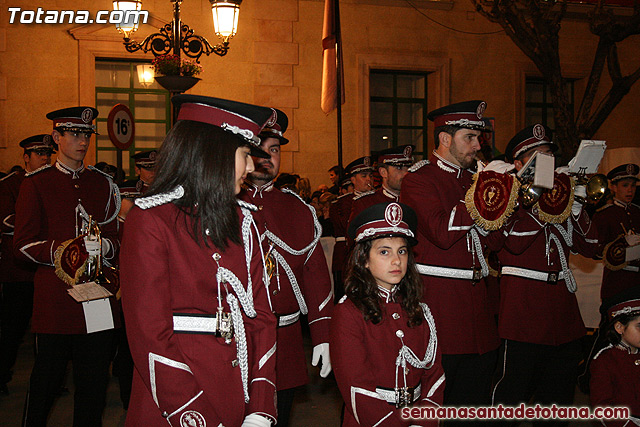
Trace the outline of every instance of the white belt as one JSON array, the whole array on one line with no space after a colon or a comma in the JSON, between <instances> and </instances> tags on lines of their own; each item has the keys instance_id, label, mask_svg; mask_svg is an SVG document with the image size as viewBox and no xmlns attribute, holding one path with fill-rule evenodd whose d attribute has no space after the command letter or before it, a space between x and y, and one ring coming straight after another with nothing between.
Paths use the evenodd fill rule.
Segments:
<instances>
[{"instance_id":1,"label":"white belt","mask_svg":"<svg viewBox=\"0 0 640 427\"><path fill-rule=\"evenodd\" d=\"M624 266L623 270L628 271L634 272L638 272L640 271L640 267L636 266L629 266L629 265L625 267Z\"/></svg>"},{"instance_id":2,"label":"white belt","mask_svg":"<svg viewBox=\"0 0 640 427\"><path fill-rule=\"evenodd\" d=\"M503 266L501 269L501 275L507 275L520 277L554 284L558 281L564 279L564 274L562 271L558 272L539 271L530 269L510 266Z\"/></svg>"},{"instance_id":3,"label":"white belt","mask_svg":"<svg viewBox=\"0 0 640 427\"><path fill-rule=\"evenodd\" d=\"M397 395L400 394L393 389L377 387L376 392L382 399L391 404L398 404L398 400L403 398ZM420 399L421 393L421 384L419 384L414 388L412 390L412 394L409 398L410 402L404 402L407 403L413 403Z\"/></svg>"},{"instance_id":4,"label":"white belt","mask_svg":"<svg viewBox=\"0 0 640 427\"><path fill-rule=\"evenodd\" d=\"M346 241L346 237L336 237L335 240L337 242L344 242Z\"/></svg>"},{"instance_id":5,"label":"white belt","mask_svg":"<svg viewBox=\"0 0 640 427\"><path fill-rule=\"evenodd\" d=\"M420 274L425 275L441 277L463 279L468 280L479 281L483 276L480 268L472 269L463 269L428 265L417 263L417 270Z\"/></svg>"},{"instance_id":6,"label":"white belt","mask_svg":"<svg viewBox=\"0 0 640 427\"><path fill-rule=\"evenodd\" d=\"M300 311L291 314L280 316L278 318L278 327L281 327L290 325L298 321L300 316Z\"/></svg>"},{"instance_id":7,"label":"white belt","mask_svg":"<svg viewBox=\"0 0 640 427\"><path fill-rule=\"evenodd\" d=\"M217 315L209 315L205 314L199 315L188 314L190 315L180 314L173 314L173 331L179 333L216 333L217 327Z\"/></svg>"}]
</instances>

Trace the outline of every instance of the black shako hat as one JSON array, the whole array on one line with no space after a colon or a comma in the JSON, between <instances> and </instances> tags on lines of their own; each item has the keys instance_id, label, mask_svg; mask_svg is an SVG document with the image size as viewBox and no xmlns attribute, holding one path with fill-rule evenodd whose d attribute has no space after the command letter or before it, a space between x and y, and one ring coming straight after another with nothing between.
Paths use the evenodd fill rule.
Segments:
<instances>
[{"instance_id":1,"label":"black shako hat","mask_svg":"<svg viewBox=\"0 0 640 427\"><path fill-rule=\"evenodd\" d=\"M640 167L638 165L631 163L618 166L611 170L607 175L607 179L612 182L616 182L620 180L629 178L634 179L638 182L640 180L637 176L640 171Z\"/></svg>"},{"instance_id":2,"label":"black shako hat","mask_svg":"<svg viewBox=\"0 0 640 427\"><path fill-rule=\"evenodd\" d=\"M378 152L377 157L377 162L378 166L385 164L387 165L404 166L408 166L412 165L413 161L412 153L415 148L414 145L402 145L400 146L388 148Z\"/></svg>"},{"instance_id":3,"label":"black shako hat","mask_svg":"<svg viewBox=\"0 0 640 427\"><path fill-rule=\"evenodd\" d=\"M268 154L259 148L260 142L259 134L266 125L270 122L275 112L270 108L223 99L203 96L182 94L173 97L172 102L179 111L176 120L188 120L211 124L237 136L240 144L249 145L252 157L269 158Z\"/></svg>"},{"instance_id":4,"label":"black shako hat","mask_svg":"<svg viewBox=\"0 0 640 427\"><path fill-rule=\"evenodd\" d=\"M362 172L369 171L373 171L372 161L370 156L364 156L355 160L348 164L345 168L346 173L350 176Z\"/></svg>"},{"instance_id":5,"label":"black shako hat","mask_svg":"<svg viewBox=\"0 0 640 427\"><path fill-rule=\"evenodd\" d=\"M98 133L95 125L91 122L98 117L98 110L94 108L85 106L80 106L56 110L51 112L46 115L46 118L53 121L53 129L60 129L64 131Z\"/></svg>"},{"instance_id":6,"label":"black shako hat","mask_svg":"<svg viewBox=\"0 0 640 427\"><path fill-rule=\"evenodd\" d=\"M552 134L551 129L541 124L534 124L523 129L516 134L509 142L505 150L505 156L508 162L512 163L520 155L533 148L543 145L548 145L554 153L559 147L551 140Z\"/></svg>"},{"instance_id":7,"label":"black shako hat","mask_svg":"<svg viewBox=\"0 0 640 427\"><path fill-rule=\"evenodd\" d=\"M52 136L49 134L41 134L37 135L31 136L23 140L18 144L27 151L48 151L52 153L56 152L57 148L57 144L53 140Z\"/></svg>"},{"instance_id":8,"label":"black shako hat","mask_svg":"<svg viewBox=\"0 0 640 427\"><path fill-rule=\"evenodd\" d=\"M156 160L157 154L157 150L153 149L155 150L150 150L137 153L130 157L135 160L135 166L138 167L150 169L154 168Z\"/></svg>"},{"instance_id":9,"label":"black shako hat","mask_svg":"<svg viewBox=\"0 0 640 427\"><path fill-rule=\"evenodd\" d=\"M287 131L288 123L288 118L286 114L282 111L278 109L272 108L273 114L274 114L264 127L259 136L262 138L276 138L280 140L280 145L285 145L290 141L282 135Z\"/></svg>"},{"instance_id":10,"label":"black shako hat","mask_svg":"<svg viewBox=\"0 0 640 427\"><path fill-rule=\"evenodd\" d=\"M417 217L413 209L403 203L395 202L388 202L374 205L364 210L353 219L349 225L348 230L349 237L357 243L366 240L388 237L403 237L407 239L409 245L413 246L417 244L416 236L417 224Z\"/></svg>"},{"instance_id":11,"label":"black shako hat","mask_svg":"<svg viewBox=\"0 0 640 427\"><path fill-rule=\"evenodd\" d=\"M472 101L468 101L452 104L439 108L428 113L427 118L434 123L435 128L443 126L452 126L488 132L492 132L492 129L482 118L487 105L485 101L477 100Z\"/></svg>"}]
</instances>

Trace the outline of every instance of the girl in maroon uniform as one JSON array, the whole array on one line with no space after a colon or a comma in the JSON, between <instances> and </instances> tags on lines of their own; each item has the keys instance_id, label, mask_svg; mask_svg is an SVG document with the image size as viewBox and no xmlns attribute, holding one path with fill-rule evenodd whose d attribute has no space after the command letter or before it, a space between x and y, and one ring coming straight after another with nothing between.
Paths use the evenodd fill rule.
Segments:
<instances>
[{"instance_id":1,"label":"girl in maroon uniform","mask_svg":"<svg viewBox=\"0 0 640 427\"><path fill-rule=\"evenodd\" d=\"M444 378L437 342L434 320L427 305L421 302L422 283L416 270L411 248L415 244L416 216L412 209L402 204L393 202L374 205L358 215L349 226L349 235L356 243L348 263L348 272L345 282L346 294L335 308L332 320L330 346L336 380L346 404L345 416L343 426L370 426L437 425L437 420L403 418L409 411L409 406L438 406L443 402Z\"/></svg>"},{"instance_id":2,"label":"girl in maroon uniform","mask_svg":"<svg viewBox=\"0 0 640 427\"><path fill-rule=\"evenodd\" d=\"M591 364L590 399L592 407L615 406L624 406L630 408L630 418L620 420L601 420L606 426L625 426L640 425L640 286L635 286L603 302L603 308L606 312L608 321L605 333L609 344L597 354Z\"/></svg>"}]
</instances>

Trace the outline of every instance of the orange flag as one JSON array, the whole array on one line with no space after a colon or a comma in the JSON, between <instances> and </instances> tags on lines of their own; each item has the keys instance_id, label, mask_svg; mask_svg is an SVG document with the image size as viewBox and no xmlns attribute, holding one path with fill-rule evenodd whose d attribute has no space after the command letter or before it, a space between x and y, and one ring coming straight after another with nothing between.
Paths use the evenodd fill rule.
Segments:
<instances>
[{"instance_id":1,"label":"orange flag","mask_svg":"<svg viewBox=\"0 0 640 427\"><path fill-rule=\"evenodd\" d=\"M328 114L337 107L338 87L338 74L340 79L341 104L344 104L344 82L343 77L341 43L339 13L336 13L339 0L325 0L322 46L323 48L323 67L322 78L321 107L324 113Z\"/></svg>"}]
</instances>

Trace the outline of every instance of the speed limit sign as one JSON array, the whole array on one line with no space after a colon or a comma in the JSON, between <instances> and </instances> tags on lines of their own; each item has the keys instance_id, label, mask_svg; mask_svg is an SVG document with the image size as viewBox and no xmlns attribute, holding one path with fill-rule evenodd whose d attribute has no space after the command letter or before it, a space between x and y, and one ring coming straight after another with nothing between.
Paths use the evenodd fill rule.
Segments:
<instances>
[{"instance_id":1,"label":"speed limit sign","mask_svg":"<svg viewBox=\"0 0 640 427\"><path fill-rule=\"evenodd\" d=\"M107 123L109 137L114 146L122 150L127 150L134 140L135 132L135 124L131 112L128 107L122 104L116 104L111 110L108 116Z\"/></svg>"}]
</instances>

